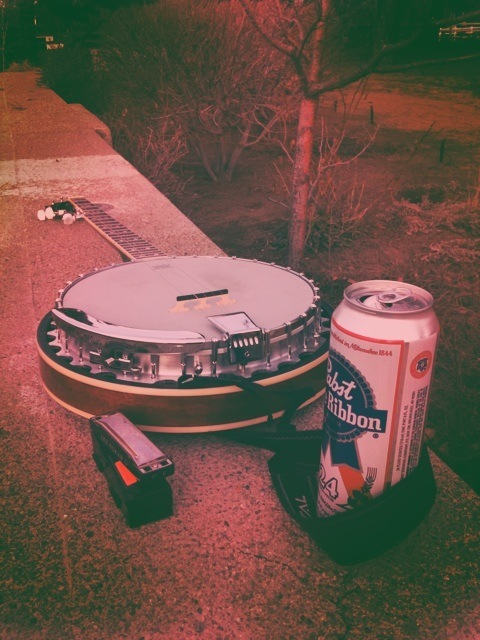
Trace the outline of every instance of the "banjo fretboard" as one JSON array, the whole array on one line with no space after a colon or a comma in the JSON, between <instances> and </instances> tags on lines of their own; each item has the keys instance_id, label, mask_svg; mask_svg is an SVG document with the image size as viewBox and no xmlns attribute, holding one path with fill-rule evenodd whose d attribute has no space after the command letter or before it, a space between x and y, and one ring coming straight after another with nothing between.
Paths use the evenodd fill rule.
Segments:
<instances>
[{"instance_id":1,"label":"banjo fretboard","mask_svg":"<svg viewBox=\"0 0 480 640\"><path fill-rule=\"evenodd\" d=\"M99 207L83 197L77 197L70 200L83 215L88 222L127 258L131 261L161 256L165 255L160 250L136 234L109 215Z\"/></svg>"}]
</instances>

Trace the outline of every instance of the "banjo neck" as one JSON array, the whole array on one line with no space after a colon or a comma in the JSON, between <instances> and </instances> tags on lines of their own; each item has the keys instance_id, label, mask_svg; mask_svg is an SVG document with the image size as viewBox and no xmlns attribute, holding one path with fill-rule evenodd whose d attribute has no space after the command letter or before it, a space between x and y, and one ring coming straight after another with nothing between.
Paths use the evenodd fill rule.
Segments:
<instances>
[{"instance_id":1,"label":"banjo neck","mask_svg":"<svg viewBox=\"0 0 480 640\"><path fill-rule=\"evenodd\" d=\"M70 201L92 227L103 236L128 260L133 261L162 256L164 255L160 250L116 220L99 207L83 197L70 198Z\"/></svg>"}]
</instances>

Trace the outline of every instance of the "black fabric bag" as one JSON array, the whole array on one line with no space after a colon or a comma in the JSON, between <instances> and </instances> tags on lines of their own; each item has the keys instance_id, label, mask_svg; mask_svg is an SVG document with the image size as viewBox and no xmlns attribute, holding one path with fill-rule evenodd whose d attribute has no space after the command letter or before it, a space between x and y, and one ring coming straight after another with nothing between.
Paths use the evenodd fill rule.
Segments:
<instances>
[{"instance_id":1,"label":"black fabric bag","mask_svg":"<svg viewBox=\"0 0 480 640\"><path fill-rule=\"evenodd\" d=\"M307 460L311 455L311 447L305 460L293 459L282 453L276 453L269 461L269 468L273 483L281 503L286 510L329 556L337 563L343 565L359 563L375 557L397 544L412 532L429 512L435 500L436 486L428 451L424 446L417 468L412 473L377 497L365 504L331 517L317 517L316 510L318 485L317 476L320 464Z\"/></svg>"},{"instance_id":2,"label":"black fabric bag","mask_svg":"<svg viewBox=\"0 0 480 640\"><path fill-rule=\"evenodd\" d=\"M335 562L342 565L355 564L375 557L394 546L410 534L427 515L434 503L436 495L436 485L428 451L424 445L417 468L405 478L368 502L330 517L317 517L318 477L322 436L322 430L311 430L297 431L291 420L298 408L309 395L310 391L300 389L293 395L290 407L274 427L260 430L255 428L235 430L224 434L227 438L275 452L268 464L273 484L282 506ZM262 388L251 382L244 388L262 397Z\"/></svg>"}]
</instances>

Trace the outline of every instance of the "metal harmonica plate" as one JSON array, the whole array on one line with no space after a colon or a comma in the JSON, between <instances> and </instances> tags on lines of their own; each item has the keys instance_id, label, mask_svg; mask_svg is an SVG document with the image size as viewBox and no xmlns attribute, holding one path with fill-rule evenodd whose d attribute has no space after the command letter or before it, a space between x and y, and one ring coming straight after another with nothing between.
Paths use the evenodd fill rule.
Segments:
<instances>
[{"instance_id":1,"label":"metal harmonica plate","mask_svg":"<svg viewBox=\"0 0 480 640\"><path fill-rule=\"evenodd\" d=\"M172 464L162 451L133 424L126 416L119 412L109 413L92 419L97 426L103 429L131 459L140 472L145 474L160 470Z\"/></svg>"}]
</instances>

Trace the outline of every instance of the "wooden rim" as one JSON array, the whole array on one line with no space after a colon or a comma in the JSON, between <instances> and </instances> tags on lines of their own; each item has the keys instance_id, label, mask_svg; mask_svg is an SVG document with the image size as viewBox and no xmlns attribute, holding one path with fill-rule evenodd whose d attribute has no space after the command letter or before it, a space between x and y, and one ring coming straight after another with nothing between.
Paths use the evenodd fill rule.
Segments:
<instances>
[{"instance_id":1,"label":"wooden rim","mask_svg":"<svg viewBox=\"0 0 480 640\"><path fill-rule=\"evenodd\" d=\"M267 422L269 417L266 415L243 421L224 423L216 425L197 425L187 426L136 424L143 431L158 433L170 433L174 434L183 433L198 433L223 431L249 427L258 425ZM76 407L65 402L57 396L43 383L44 390L54 401L67 410L87 419L93 418L95 414L80 410ZM325 392L325 387L316 394L300 405L299 409L306 407L322 397ZM272 414L271 418L274 420L281 418L285 412L285 409Z\"/></svg>"}]
</instances>

